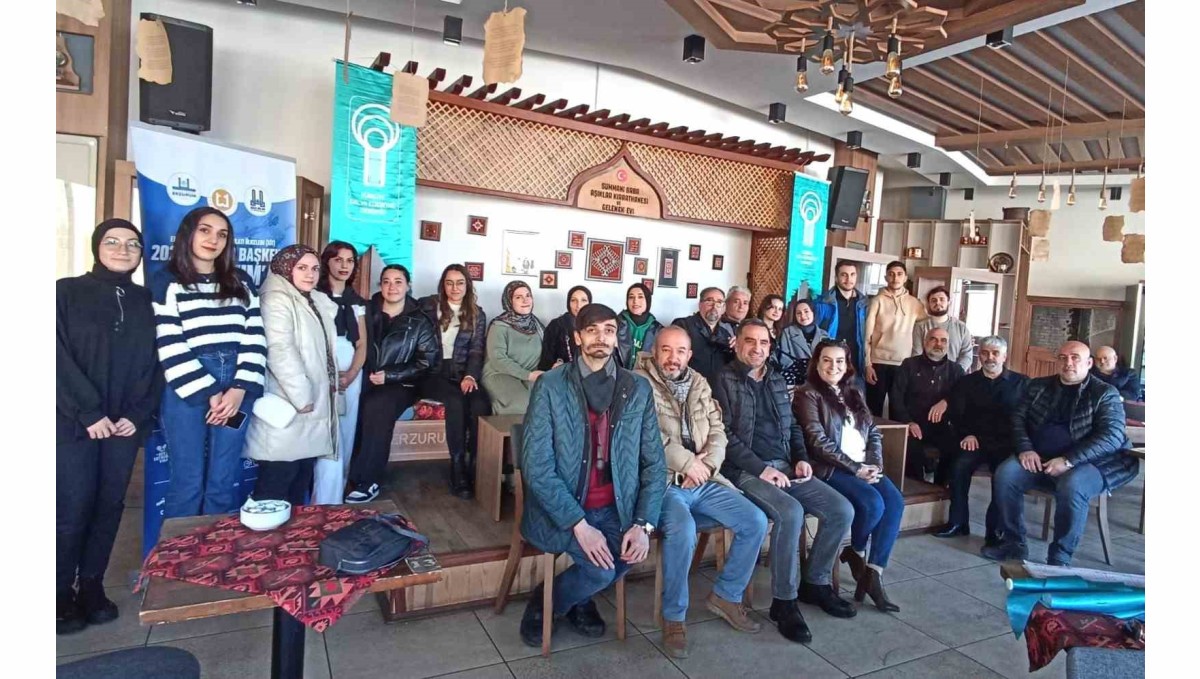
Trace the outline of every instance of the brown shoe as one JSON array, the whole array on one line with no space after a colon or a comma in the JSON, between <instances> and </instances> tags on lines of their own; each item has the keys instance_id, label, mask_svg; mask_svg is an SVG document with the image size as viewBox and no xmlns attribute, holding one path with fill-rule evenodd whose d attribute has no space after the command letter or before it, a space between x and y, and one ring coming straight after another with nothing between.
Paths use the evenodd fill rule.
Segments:
<instances>
[{"instance_id":1,"label":"brown shoe","mask_svg":"<svg viewBox=\"0 0 1200 679\"><path fill-rule=\"evenodd\" d=\"M686 636L686 626L684 622L664 621L664 626L662 632L663 649L671 658L684 659L688 657L687 641Z\"/></svg>"},{"instance_id":2,"label":"brown shoe","mask_svg":"<svg viewBox=\"0 0 1200 679\"><path fill-rule=\"evenodd\" d=\"M730 626L739 631L754 634L760 632L762 625L750 617L743 603L728 602L711 591L706 601L707 609L725 620Z\"/></svg>"}]
</instances>

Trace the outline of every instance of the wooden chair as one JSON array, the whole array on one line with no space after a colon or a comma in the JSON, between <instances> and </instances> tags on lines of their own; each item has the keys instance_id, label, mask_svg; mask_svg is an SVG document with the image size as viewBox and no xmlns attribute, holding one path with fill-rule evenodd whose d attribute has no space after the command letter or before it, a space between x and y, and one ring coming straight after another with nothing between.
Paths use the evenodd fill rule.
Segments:
<instances>
[{"instance_id":1,"label":"wooden chair","mask_svg":"<svg viewBox=\"0 0 1200 679\"><path fill-rule=\"evenodd\" d=\"M1106 490L1098 496L1098 502L1096 506L1096 514L1103 552L1106 564L1112 565L1110 554L1110 533L1108 523L1108 498L1109 494ZM1055 499L1053 493L1034 488L1030 493L1045 498L1045 506L1043 518L1041 540L1049 541L1053 516Z\"/></svg>"},{"instance_id":2,"label":"wooden chair","mask_svg":"<svg viewBox=\"0 0 1200 679\"><path fill-rule=\"evenodd\" d=\"M520 449L523 433L523 425L513 425L511 432L511 442L513 453L513 468L515 497L514 522L509 552L494 606L496 614L502 614L507 604L516 574L523 556L539 554L543 580L543 605L542 656L549 657L551 648L553 625L553 581L555 574L555 562L558 554L542 552L525 543L520 527L523 516L525 493L520 455ZM615 588L617 615L617 636L621 641L626 639L626 605L625 576L617 580Z\"/></svg>"}]
</instances>

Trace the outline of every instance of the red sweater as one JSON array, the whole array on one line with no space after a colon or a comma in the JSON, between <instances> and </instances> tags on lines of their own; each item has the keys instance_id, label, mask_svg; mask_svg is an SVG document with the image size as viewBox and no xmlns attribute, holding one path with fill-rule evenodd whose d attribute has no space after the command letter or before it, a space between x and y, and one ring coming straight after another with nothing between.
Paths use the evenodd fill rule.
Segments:
<instances>
[{"instance_id":1,"label":"red sweater","mask_svg":"<svg viewBox=\"0 0 1200 679\"><path fill-rule=\"evenodd\" d=\"M615 504L615 495L610 471L609 412L597 414L588 410L588 416L591 434L591 443L589 447L592 467L588 483L588 488L583 507L586 510L593 510Z\"/></svg>"}]
</instances>

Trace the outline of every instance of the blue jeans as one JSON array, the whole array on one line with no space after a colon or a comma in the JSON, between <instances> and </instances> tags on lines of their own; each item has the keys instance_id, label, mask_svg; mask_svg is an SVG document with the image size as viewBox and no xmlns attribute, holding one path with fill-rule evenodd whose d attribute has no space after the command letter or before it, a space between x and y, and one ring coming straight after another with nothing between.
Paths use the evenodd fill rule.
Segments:
<instances>
[{"instance_id":1,"label":"blue jeans","mask_svg":"<svg viewBox=\"0 0 1200 679\"><path fill-rule=\"evenodd\" d=\"M1054 540L1048 548L1048 560L1064 565L1069 564L1085 529L1092 498L1105 491L1104 477L1093 464L1081 464L1057 477L1029 472L1022 467L1017 457L1013 456L1001 463L993 477L993 502L997 504L1000 516L1000 528L1006 540L1025 545L1024 496L1027 491L1035 488L1053 492L1055 497Z\"/></svg>"},{"instance_id":2,"label":"blue jeans","mask_svg":"<svg viewBox=\"0 0 1200 679\"><path fill-rule=\"evenodd\" d=\"M553 587L553 605L556 618L564 615L577 605L584 603L611 585L632 567L620 559L622 538L624 534L615 504L598 509L584 511L587 523L603 533L615 567L610 569L597 566L591 562L575 539L566 550L573 560L573 565L555 577Z\"/></svg>"},{"instance_id":3,"label":"blue jeans","mask_svg":"<svg viewBox=\"0 0 1200 679\"><path fill-rule=\"evenodd\" d=\"M170 481L165 500L164 518L227 513L237 510L243 493L240 488L243 467L242 452L248 420L240 430L206 424L205 419L209 409L208 403L193 406L185 401L168 385L163 396L160 416L167 444ZM216 380L218 388L223 391L231 387L236 370L237 351L227 350L198 355L199 362ZM249 416L255 399L247 393L239 410Z\"/></svg>"},{"instance_id":4,"label":"blue jeans","mask_svg":"<svg viewBox=\"0 0 1200 679\"><path fill-rule=\"evenodd\" d=\"M842 469L835 469L826 483L846 497L854 508L854 518L851 527L851 547L860 553L866 551L869 537L871 549L867 559L868 563L882 568L886 567L898 535L905 506L903 496L891 481L885 477L875 484L871 484Z\"/></svg>"},{"instance_id":5,"label":"blue jeans","mask_svg":"<svg viewBox=\"0 0 1200 679\"><path fill-rule=\"evenodd\" d=\"M689 601L688 576L697 541L697 523L705 529L719 524L733 531L734 537L725 563L713 588L714 593L726 601L739 603L753 573L753 569L766 534L767 522L766 515L740 493L717 482L708 482L696 488L686 489L674 485L668 486L663 500L660 518L664 583L663 598L663 615L666 620L680 622L685 620Z\"/></svg>"}]
</instances>

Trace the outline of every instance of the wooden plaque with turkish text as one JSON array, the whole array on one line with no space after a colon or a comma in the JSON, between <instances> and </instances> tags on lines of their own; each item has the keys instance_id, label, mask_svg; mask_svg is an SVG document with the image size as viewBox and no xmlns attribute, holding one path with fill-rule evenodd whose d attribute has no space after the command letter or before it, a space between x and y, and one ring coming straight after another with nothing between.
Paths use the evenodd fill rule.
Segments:
<instances>
[{"instance_id":1,"label":"wooden plaque with turkish text","mask_svg":"<svg viewBox=\"0 0 1200 679\"><path fill-rule=\"evenodd\" d=\"M655 187L635 169L625 155L621 154L608 164L581 173L575 180L576 186L573 191L574 203L576 207L613 214L661 219L663 215L661 198Z\"/></svg>"}]
</instances>

